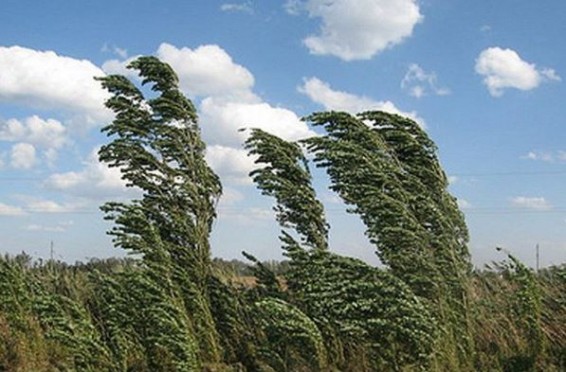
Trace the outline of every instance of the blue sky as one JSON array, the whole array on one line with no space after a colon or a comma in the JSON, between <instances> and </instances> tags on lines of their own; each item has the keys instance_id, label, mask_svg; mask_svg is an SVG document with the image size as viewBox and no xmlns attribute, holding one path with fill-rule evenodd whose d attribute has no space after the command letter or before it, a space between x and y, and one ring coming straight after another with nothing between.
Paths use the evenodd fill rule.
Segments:
<instances>
[{"instance_id":1,"label":"blue sky","mask_svg":"<svg viewBox=\"0 0 566 372\"><path fill-rule=\"evenodd\" d=\"M111 246L98 206L104 201L131 198L136 192L124 189L118 173L97 162L96 149L107 140L98 131L113 118L101 105L107 95L92 78L112 73L125 73L126 62L140 55L157 55L177 69L183 90L197 105L210 163L221 176L225 189L212 239L214 255L238 259L244 249L263 259L281 258L270 200L260 196L246 176L253 164L241 148L242 135L237 128L257 126L294 141L314 133L299 118L315 111L330 109L356 112L372 108L407 115L419 121L439 147L440 159L451 180L451 190L458 198L471 232L470 250L477 265L502 258L493 248L502 245L530 265L535 265L535 245L540 244L542 266L566 261L566 104L566 47L562 39L566 31L566 3L559 0L544 1L544 5L527 1L474 2L457 0L367 0L213 1L100 0L95 2L3 0L0 11L0 252L16 253L23 250L37 257L48 257L52 240L56 257L71 261L122 254ZM363 228L355 216L346 215L342 204L327 189L325 174L316 170L314 181L331 221L331 249L376 263L374 251L363 235Z\"/></svg>"}]
</instances>

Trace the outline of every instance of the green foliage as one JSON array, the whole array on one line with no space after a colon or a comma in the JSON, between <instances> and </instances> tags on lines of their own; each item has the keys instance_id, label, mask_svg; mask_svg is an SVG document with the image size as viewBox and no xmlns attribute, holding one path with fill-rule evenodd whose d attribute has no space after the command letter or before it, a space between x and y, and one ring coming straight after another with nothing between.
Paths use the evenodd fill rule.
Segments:
<instances>
[{"instance_id":1,"label":"green foliage","mask_svg":"<svg viewBox=\"0 0 566 372\"><path fill-rule=\"evenodd\" d=\"M78 369L88 371L112 370L108 350L103 343L88 311L84 304L70 297L56 293L58 286L52 284L59 279L54 275L53 265L48 264L43 272L31 268L18 259L12 260L5 258L0 260L0 281L2 288L2 294L0 302L0 317L3 321L5 329L3 333L8 334L9 338L5 344L9 348L0 354L12 354L11 358L4 357L0 365L5 364L7 369L13 368L18 369L20 364L26 365L47 365L53 358L61 369ZM21 360L31 354L39 354L39 358L35 360L38 356L32 357L31 363ZM27 338L35 334L36 339ZM5 358L13 361L6 363Z\"/></svg>"},{"instance_id":2,"label":"green foliage","mask_svg":"<svg viewBox=\"0 0 566 372\"><path fill-rule=\"evenodd\" d=\"M280 299L265 298L255 304L261 328L266 335L268 344L263 346L261 351L263 356L276 371L294 371L301 370L324 371L327 366L327 357L322 335L316 325L309 317L294 306Z\"/></svg>"},{"instance_id":3,"label":"green foliage","mask_svg":"<svg viewBox=\"0 0 566 372\"><path fill-rule=\"evenodd\" d=\"M249 150L249 155L257 155L256 164L263 164L263 167L253 170L250 175L258 186L264 195L275 197L277 203L274 208L277 220L283 227L295 229L302 239L304 243L314 248L327 249L328 225L325 219L323 205L317 198L311 183L311 176L306 158L298 144L285 141L260 129L253 129L245 144L245 148Z\"/></svg>"},{"instance_id":4,"label":"green foliage","mask_svg":"<svg viewBox=\"0 0 566 372\"><path fill-rule=\"evenodd\" d=\"M253 274L257 280L257 285L261 291L261 296L274 297L281 297L283 294L283 289L280 282L274 272L265 266L265 265L252 255L245 252L241 253L250 261L255 264L251 269Z\"/></svg>"},{"instance_id":5,"label":"green foliage","mask_svg":"<svg viewBox=\"0 0 566 372\"><path fill-rule=\"evenodd\" d=\"M543 355L538 358L543 361L543 365L552 365L556 363L558 369L566 370L566 327L563 326L566 324L566 264L549 267L540 271L536 277L539 285L541 296L541 313L542 331L545 338L545 347ZM551 370L551 368L546 369Z\"/></svg>"},{"instance_id":6,"label":"green foliage","mask_svg":"<svg viewBox=\"0 0 566 372\"><path fill-rule=\"evenodd\" d=\"M485 357L494 359L500 364L503 370L522 370L526 371L535 370L535 366L540 363L545 346L545 339L542 326L542 292L535 273L506 251L509 260L496 265L498 271L490 276L488 281L484 273L478 284L487 285L482 294L483 300L476 303L477 311L498 311L488 320L491 324L491 334L480 333L482 336L477 343L480 350L484 351ZM477 323L484 322L478 315ZM493 342L495 338L499 339L497 343ZM494 344L498 347L493 350ZM476 326L477 331L482 330ZM488 339L490 343L486 343Z\"/></svg>"},{"instance_id":7,"label":"green foliage","mask_svg":"<svg viewBox=\"0 0 566 372\"><path fill-rule=\"evenodd\" d=\"M309 150L314 153L317 166L326 168L331 181L331 188L339 194L346 203L353 206L352 211L358 213L367 227L367 235L376 248L381 261L391 267L393 273L409 284L417 294L427 298L438 297L439 286L446 284L459 288L460 296L462 283L470 268L469 255L465 244L468 238L464 220L453 198L448 194L446 177L438 162L434 145L416 123L406 118L381 112L369 112L354 116L344 113L329 112L310 115L307 119L315 126L323 126L328 135L311 138L305 141Z\"/></svg>"},{"instance_id":8,"label":"green foliage","mask_svg":"<svg viewBox=\"0 0 566 372\"><path fill-rule=\"evenodd\" d=\"M100 160L120 169L128 185L139 190L140 198L127 202L110 202L101 207L107 219L115 223L110 233L116 245L137 258L100 260L71 265L51 260L35 262L28 256L0 257L0 371L16 371L395 371L424 370L563 371L566 367L566 267L548 268L536 274L512 256L495 270L472 273L467 247L468 235L463 216L447 189L447 180L438 160L434 143L414 121L382 112L367 112L355 116L334 112L312 114L305 120L327 132L299 143L288 142L258 129L252 129L245 146L259 166L250 174L263 194L276 198L275 215L283 230L280 237L287 262L262 262L244 252L244 256L254 265L210 259L209 235L216 215L215 207L222 190L219 178L206 163L195 107L178 89L178 79L171 67L153 57L141 57L130 64L150 90L139 88L124 76L112 75L99 79L112 96L105 104L115 113L115 120L103 129L111 141L100 149ZM305 146L318 166L328 171L330 186L365 223L367 235L386 267L376 268L361 261L329 252L325 212L312 187Z\"/></svg>"},{"instance_id":9,"label":"green foliage","mask_svg":"<svg viewBox=\"0 0 566 372\"><path fill-rule=\"evenodd\" d=\"M252 304L255 299L248 298L247 294L230 285L225 283L222 274L218 273L210 277L208 286L211 300L211 307L224 352L223 361L231 365L244 367L250 371L256 371L261 370L261 364L257 348L265 342L265 338L260 333L259 329L255 325L254 319L256 316Z\"/></svg>"},{"instance_id":10,"label":"green foliage","mask_svg":"<svg viewBox=\"0 0 566 372\"><path fill-rule=\"evenodd\" d=\"M445 368L470 368L466 361L473 348L468 329L469 325L467 289L471 267L467 246L468 234L464 219L454 199L447 191L448 183L437 158L435 145L415 121L396 115L376 111L362 113L355 116L339 112L316 113L306 118L314 126L323 126L327 134L305 140L308 150L314 154L314 162L320 167L325 168L330 178L331 189L338 193L345 203L352 206L350 211L359 214L367 228L366 233L381 261L391 269L391 273L409 285L416 295L429 302L434 315L438 319L442 329L439 348L460 360Z\"/></svg>"},{"instance_id":11,"label":"green foliage","mask_svg":"<svg viewBox=\"0 0 566 372\"><path fill-rule=\"evenodd\" d=\"M344 348L337 353L351 356L344 367L360 358L367 358L370 370L398 370L409 365L424 366L428 363L435 341L435 321L426 307L404 283L387 271L373 267L359 260L341 256L325 251L305 252L296 247L287 247L291 261L291 267L288 277L289 290L301 308L318 324L329 326L335 330ZM362 355L356 354L363 350Z\"/></svg>"},{"instance_id":12,"label":"green foliage","mask_svg":"<svg viewBox=\"0 0 566 372\"><path fill-rule=\"evenodd\" d=\"M362 368L367 369L395 369L412 364L425 364L431 353L434 339L434 325L426 308L405 284L390 273L372 267L359 261L330 254L326 251L327 228L321 203L316 198L305 157L297 144L288 142L259 130L254 130L245 144L251 155L257 155L256 163L264 165L250 174L264 195L275 196L277 217L282 227L293 227L306 245L316 248L310 252L303 249L288 233L284 232L281 238L290 261L290 269L286 274L290 296L302 310L330 336L328 348L338 355L346 355L346 361L335 361L347 364L356 359L368 360ZM257 265L258 280L268 287L275 282L275 276L267 271L261 265ZM349 170L357 168L358 160L352 157L352 163L343 166ZM329 140L329 136L311 138L307 143ZM338 337L342 342L338 347L334 342ZM349 155L360 156L359 152L351 151ZM343 131L354 130L347 126ZM323 244L312 244L321 240ZM285 322L285 318L274 321ZM258 262L252 257L252 262Z\"/></svg>"},{"instance_id":13,"label":"green foliage","mask_svg":"<svg viewBox=\"0 0 566 372\"><path fill-rule=\"evenodd\" d=\"M201 140L194 106L179 90L177 77L171 67L153 57L141 57L130 64L129 68L137 70L142 79L142 85L149 84L156 97L147 99L134 84L124 77L114 75L101 78L102 84L113 96L105 103L116 115L115 120L102 130L114 139L99 151L101 161L107 162L111 167L119 167L127 184L143 191L142 199L128 203L107 203L102 208L107 214L107 219L114 221L115 226L110 232L117 246L143 255L143 261L155 286L164 277L170 280L170 285L164 292L165 297L157 296L160 311L173 317L172 321L182 325L184 320L178 318L185 313L190 314L191 330L199 344L200 355L205 359L219 360L220 354L218 337L212 316L206 285L211 267L209 243L208 239L215 214L215 205L222 191L219 179L208 166L204 158L205 145ZM168 343L160 342L164 354L180 352L180 349L168 350ZM166 329L155 329L156 333L162 332L166 334L173 325L169 323L158 323ZM177 309L179 304L185 307L184 312ZM180 357L188 357L189 353L181 352Z\"/></svg>"}]
</instances>

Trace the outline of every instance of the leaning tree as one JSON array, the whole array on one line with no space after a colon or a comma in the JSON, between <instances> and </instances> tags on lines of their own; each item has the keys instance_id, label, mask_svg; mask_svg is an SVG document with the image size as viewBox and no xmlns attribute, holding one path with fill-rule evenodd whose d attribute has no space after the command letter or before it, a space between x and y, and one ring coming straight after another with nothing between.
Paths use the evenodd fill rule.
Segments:
<instances>
[{"instance_id":1,"label":"leaning tree","mask_svg":"<svg viewBox=\"0 0 566 372\"><path fill-rule=\"evenodd\" d=\"M257 157L258 168L250 174L263 193L276 198L275 215L283 228L294 228L300 241L285 231L282 236L284 248L291 259L291 269L288 275L289 288L309 315L335 320L334 329L361 329L365 335L374 335L370 342L384 350L388 340L380 340L376 324L395 324L395 316L413 317L412 329L423 331L430 325L414 311L421 305L417 302L405 309L394 303L395 297L386 289L396 286L396 279L411 289L407 291L397 287L405 305L411 304L410 295L415 293L438 321L440 349L444 349L454 357L449 359L464 362L472 350L467 307L467 289L471 266L467 248L468 234L465 222L454 197L449 194L447 178L440 165L434 143L415 121L400 116L377 111L352 115L342 112L326 112L314 114L304 119L315 127L322 127L326 133L302 141L317 167L325 168L330 178L330 186L350 207L349 211L358 214L367 228L366 234L388 271L365 269L363 264L333 257L326 249L328 229L321 204L317 199L312 187L306 159L299 143L290 143L256 129L245 144L248 150ZM401 340L418 339L423 349L419 351L412 350L414 356L425 354L427 338L418 333L404 334L402 327L390 332L399 335L397 347L404 344ZM363 321L356 323L356 303L363 303ZM400 363L405 356L395 355L384 363ZM389 307L389 320L379 309ZM374 287L363 287L364 283L374 283ZM351 293L345 294L344 288L350 288Z\"/></svg>"},{"instance_id":2,"label":"leaning tree","mask_svg":"<svg viewBox=\"0 0 566 372\"><path fill-rule=\"evenodd\" d=\"M105 104L115 113L115 120L102 129L112 140L98 151L100 159L111 167L119 167L128 186L140 190L141 197L130 202L109 202L102 207L107 219L114 221L114 226L110 232L117 246L140 255L158 291L162 291L164 296L156 295L156 300L166 296L173 305L179 306L189 318L185 328L194 332L192 336L203 359L213 361L220 359L219 341L211 311L207 287L211 266L209 238L212 223L215 217L215 206L222 192L220 180L205 161L205 145L201 138L194 106L179 89L177 76L171 67L154 57L140 57L127 67L137 71L142 80L141 85L152 89L145 92L124 76L112 75L101 78L102 86L112 94ZM170 307L160 307L165 316L180 317Z\"/></svg>"}]
</instances>

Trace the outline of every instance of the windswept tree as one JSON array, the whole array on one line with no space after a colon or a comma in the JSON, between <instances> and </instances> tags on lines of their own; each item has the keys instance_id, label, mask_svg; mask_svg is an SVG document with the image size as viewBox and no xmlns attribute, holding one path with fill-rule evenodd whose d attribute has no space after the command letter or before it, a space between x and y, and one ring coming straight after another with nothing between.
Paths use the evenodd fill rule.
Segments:
<instances>
[{"instance_id":1,"label":"windswept tree","mask_svg":"<svg viewBox=\"0 0 566 372\"><path fill-rule=\"evenodd\" d=\"M276 217L281 226L287 230L282 231L281 239L285 253L290 259L290 267L286 275L289 295L285 297L311 318L324 336L326 351L331 364L348 370L355 365L360 370L397 370L410 365L426 365L432 350L434 338L434 323L427 308L403 281L386 271L375 268L363 262L334 254L327 250L328 225L325 219L323 206L316 196L306 158L299 144L286 141L256 128L245 143L249 153L256 156L257 169L250 174L263 194L274 197L277 203L275 207ZM274 276L269 274L264 267L258 266L259 279L266 288L273 288ZM285 328L284 319L277 320L277 314L272 314L272 327ZM289 228L294 229L299 241L289 232Z\"/></svg>"},{"instance_id":2,"label":"windswept tree","mask_svg":"<svg viewBox=\"0 0 566 372\"><path fill-rule=\"evenodd\" d=\"M170 66L153 57L140 57L127 67L136 70L142 79L142 85L148 85L152 92L148 99L143 91L124 76L114 75L100 78L102 84L112 95L105 104L115 113L114 121L102 129L112 140L99 150L99 159L112 167L119 167L128 186L138 188L142 194L141 198L128 203L113 202L105 204L102 209L115 224L109 234L113 236L116 245L143 257L143 262L155 275L154 280L171 284L165 289L172 302L181 305L190 319L187 329L194 329L194 339L198 342L201 356L210 361L218 360L220 356L219 344L210 308L207 285L211 264L209 238L212 223L215 217L215 206L222 192L219 178L205 162L205 144L201 139L195 107L179 90L177 76Z\"/></svg>"},{"instance_id":3,"label":"windswept tree","mask_svg":"<svg viewBox=\"0 0 566 372\"><path fill-rule=\"evenodd\" d=\"M264 195L275 197L277 203L274 209L276 213L276 218L282 227L295 229L303 243L312 248L319 249L326 249L328 244L328 224L325 218L323 205L317 198L311 183L311 175L307 161L299 144L287 141L259 129L252 129L251 134L244 144L250 155L256 156L256 164L263 165L249 173L253 180Z\"/></svg>"},{"instance_id":4,"label":"windswept tree","mask_svg":"<svg viewBox=\"0 0 566 372\"><path fill-rule=\"evenodd\" d=\"M318 166L325 168L330 178L331 189L337 192L354 213L358 213L367 228L366 233L382 262L391 268L391 272L410 286L414 293L428 301L442 325L442 339L451 349L455 360L465 361L472 348L468 330L467 288L471 270L470 256L467 248L468 234L464 219L454 198L447 192L448 182L437 158L435 145L417 123L407 118L382 112L366 112L356 116L339 112L327 112L310 115L307 119L312 125L322 127L326 130L326 135L311 138L305 141Z\"/></svg>"}]
</instances>

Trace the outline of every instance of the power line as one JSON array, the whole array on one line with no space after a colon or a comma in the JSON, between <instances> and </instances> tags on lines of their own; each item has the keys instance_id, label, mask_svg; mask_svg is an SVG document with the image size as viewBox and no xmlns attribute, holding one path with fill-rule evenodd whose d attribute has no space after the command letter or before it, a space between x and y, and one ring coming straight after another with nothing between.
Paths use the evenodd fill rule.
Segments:
<instances>
[{"instance_id":1,"label":"power line","mask_svg":"<svg viewBox=\"0 0 566 372\"><path fill-rule=\"evenodd\" d=\"M551 175L566 175L566 170L564 171L506 171L494 172L458 173L450 173L449 176L466 177L480 177L515 176L528 176Z\"/></svg>"}]
</instances>

